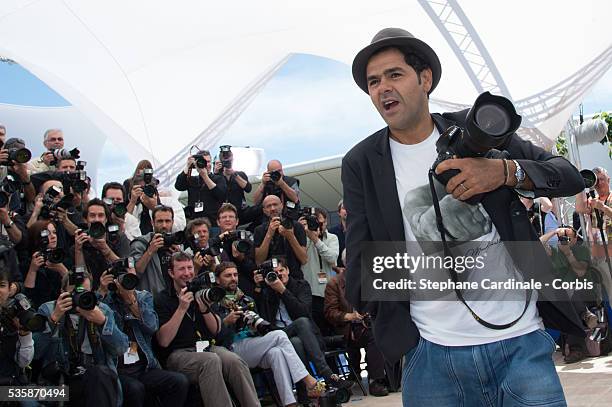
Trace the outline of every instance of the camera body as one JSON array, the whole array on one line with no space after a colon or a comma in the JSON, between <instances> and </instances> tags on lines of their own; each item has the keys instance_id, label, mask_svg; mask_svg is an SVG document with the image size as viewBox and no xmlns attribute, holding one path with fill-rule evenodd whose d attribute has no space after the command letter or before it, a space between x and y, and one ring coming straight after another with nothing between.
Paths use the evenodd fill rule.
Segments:
<instances>
[{"instance_id":1,"label":"camera body","mask_svg":"<svg viewBox=\"0 0 612 407\"><path fill-rule=\"evenodd\" d=\"M508 153L502 150L519 127L522 119L517 113L511 101L501 96L492 95L488 92L483 92L476 100L466 117L465 130L454 125L443 132L436 144L438 154L432 166L433 171L441 162L454 158L482 157L489 158L508 158ZM434 174L437 180L445 186L452 177L458 174L459 170L449 170L439 174ZM483 196L475 196L466 201L471 204L479 203Z\"/></svg>"},{"instance_id":2,"label":"camera body","mask_svg":"<svg viewBox=\"0 0 612 407\"><path fill-rule=\"evenodd\" d=\"M131 290L135 289L139 282L139 277L135 274L129 273L128 269L135 267L135 262L134 258L130 256L130 257L120 259L112 263L109 272L117 281L123 288L127 290ZM117 291L117 285L113 282L108 285L108 289L111 291Z\"/></svg>"},{"instance_id":3,"label":"camera body","mask_svg":"<svg viewBox=\"0 0 612 407\"><path fill-rule=\"evenodd\" d=\"M76 193L80 193L86 190L89 186L87 182L87 172L84 170L78 170L74 172L66 172L61 174L61 181L63 185L64 191L68 191L72 190Z\"/></svg>"},{"instance_id":4,"label":"camera body","mask_svg":"<svg viewBox=\"0 0 612 407\"><path fill-rule=\"evenodd\" d=\"M214 238L209 240L209 246L214 247L219 250L227 243L231 244L235 244L236 248L240 253L245 254L250 253L252 249L254 244L253 239L251 232L244 230L235 230L230 232L221 238Z\"/></svg>"},{"instance_id":5,"label":"camera body","mask_svg":"<svg viewBox=\"0 0 612 407\"><path fill-rule=\"evenodd\" d=\"M301 213L299 205L291 201L286 201L283 210L281 218L281 225L286 229L293 229L293 222L299 220Z\"/></svg>"},{"instance_id":6,"label":"camera body","mask_svg":"<svg viewBox=\"0 0 612 407\"><path fill-rule=\"evenodd\" d=\"M56 203L55 200L63 191L57 186L54 185L47 189L47 190L43 196L43 205L40 211L40 216L44 219L54 219L57 221L59 220L54 213L58 208L63 209L67 211L73 207L73 203L74 195L70 193L66 194Z\"/></svg>"},{"instance_id":7,"label":"camera body","mask_svg":"<svg viewBox=\"0 0 612 407\"><path fill-rule=\"evenodd\" d=\"M23 293L18 293L13 297L8 299L4 306L0 310L0 322L2 325L11 326L13 318L18 318L20 325L29 331L34 332L39 332L44 330L46 319L45 317L35 312L28 298Z\"/></svg>"},{"instance_id":8,"label":"camera body","mask_svg":"<svg viewBox=\"0 0 612 407\"><path fill-rule=\"evenodd\" d=\"M171 247L173 245L180 245L184 244L186 240L186 236L184 232L180 230L174 233L166 232L161 233L164 243L164 247L167 248Z\"/></svg>"},{"instance_id":9,"label":"camera body","mask_svg":"<svg viewBox=\"0 0 612 407\"><path fill-rule=\"evenodd\" d=\"M222 168L232 168L232 157L231 146L229 145L222 145L221 147L220 145L220 149L219 160L220 158L222 164Z\"/></svg>"},{"instance_id":10,"label":"camera body","mask_svg":"<svg viewBox=\"0 0 612 407\"><path fill-rule=\"evenodd\" d=\"M21 189L22 183L11 174L7 174L0 184L0 207L6 207L9 203L11 195L15 192Z\"/></svg>"},{"instance_id":11,"label":"camera body","mask_svg":"<svg viewBox=\"0 0 612 407\"><path fill-rule=\"evenodd\" d=\"M269 175L272 183L275 183L279 181L282 177L282 175L280 171L276 170L274 171L269 172Z\"/></svg>"},{"instance_id":12,"label":"camera body","mask_svg":"<svg viewBox=\"0 0 612 407\"><path fill-rule=\"evenodd\" d=\"M210 304L221 301L226 295L226 291L221 287L213 285L214 281L214 275L211 271L210 273L202 273L187 284L187 291L193 293L195 298L199 298L206 303Z\"/></svg>"},{"instance_id":13,"label":"camera body","mask_svg":"<svg viewBox=\"0 0 612 407\"><path fill-rule=\"evenodd\" d=\"M26 148L8 148L8 157L6 161L0 162L0 166L7 166L14 165L15 163L24 164L31 160L32 155L30 150Z\"/></svg>"},{"instance_id":14,"label":"camera body","mask_svg":"<svg viewBox=\"0 0 612 407\"><path fill-rule=\"evenodd\" d=\"M152 198L157 194L157 190L156 185L154 181L153 174L153 169L149 168L145 168L143 171L143 178L144 184L142 188L144 193L147 197Z\"/></svg>"},{"instance_id":15,"label":"camera body","mask_svg":"<svg viewBox=\"0 0 612 407\"><path fill-rule=\"evenodd\" d=\"M114 203L113 199L109 198L105 198L104 197L103 202L109 206L109 208L113 214L120 218L124 218L124 217L127 212L127 203L123 202Z\"/></svg>"},{"instance_id":16,"label":"camera body","mask_svg":"<svg viewBox=\"0 0 612 407\"><path fill-rule=\"evenodd\" d=\"M232 311L242 311L243 313L242 317L236 321L236 329L239 331L247 327L253 335L263 336L274 330L273 326L254 311L256 304L245 297L243 297L233 304Z\"/></svg>"},{"instance_id":17,"label":"camera body","mask_svg":"<svg viewBox=\"0 0 612 407\"><path fill-rule=\"evenodd\" d=\"M103 223L99 222L92 222L87 230L80 231L82 232L80 233L84 233L95 239L100 239L104 237L106 233L106 227Z\"/></svg>"},{"instance_id":18,"label":"camera body","mask_svg":"<svg viewBox=\"0 0 612 407\"><path fill-rule=\"evenodd\" d=\"M76 148L69 150L64 148L59 149L53 149L49 150L52 154L54 158L50 165L57 165L58 161L65 159L69 159L71 158L77 160L80 158L80 151Z\"/></svg>"},{"instance_id":19,"label":"camera body","mask_svg":"<svg viewBox=\"0 0 612 407\"><path fill-rule=\"evenodd\" d=\"M75 286L71 295L72 301L72 307L70 311L72 313L76 313L76 308L77 306L85 310L93 310L98 302L96 295L92 292L86 290L83 285L85 278L85 271L84 267L77 266L74 271L69 274L69 285Z\"/></svg>"},{"instance_id":20,"label":"camera body","mask_svg":"<svg viewBox=\"0 0 612 407\"><path fill-rule=\"evenodd\" d=\"M305 219L307 223L307 226L308 230L313 231L318 231L321 225L320 224L317 217L315 208L313 207L304 207L302 210L302 215Z\"/></svg>"},{"instance_id":21,"label":"camera body","mask_svg":"<svg viewBox=\"0 0 612 407\"><path fill-rule=\"evenodd\" d=\"M275 257L271 259L261 263L257 273L263 276L268 283L272 283L279 279L279 275L275 270L278 266L278 261Z\"/></svg>"}]
</instances>

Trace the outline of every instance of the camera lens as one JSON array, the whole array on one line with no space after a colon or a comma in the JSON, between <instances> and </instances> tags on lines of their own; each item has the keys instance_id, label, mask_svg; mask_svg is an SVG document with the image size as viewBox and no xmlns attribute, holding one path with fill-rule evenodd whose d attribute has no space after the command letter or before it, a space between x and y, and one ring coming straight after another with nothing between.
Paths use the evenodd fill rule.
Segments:
<instances>
[{"instance_id":1,"label":"camera lens","mask_svg":"<svg viewBox=\"0 0 612 407\"><path fill-rule=\"evenodd\" d=\"M143 187L143 193L150 198L154 197L156 193L156 189L153 185L149 184L148 184Z\"/></svg>"},{"instance_id":2,"label":"camera lens","mask_svg":"<svg viewBox=\"0 0 612 407\"><path fill-rule=\"evenodd\" d=\"M122 203L118 203L113 206L113 213L119 217L124 217L127 212L127 207L125 203L121 202Z\"/></svg>"},{"instance_id":3,"label":"camera lens","mask_svg":"<svg viewBox=\"0 0 612 407\"><path fill-rule=\"evenodd\" d=\"M122 287L127 290L130 290L135 289L139 282L139 279L137 275L130 273L122 273L117 279L117 280Z\"/></svg>"},{"instance_id":4,"label":"camera lens","mask_svg":"<svg viewBox=\"0 0 612 407\"><path fill-rule=\"evenodd\" d=\"M50 263L57 264L61 263L64 261L65 255L63 249L59 248L55 248L57 249L48 249L45 254L45 255Z\"/></svg>"},{"instance_id":5,"label":"camera lens","mask_svg":"<svg viewBox=\"0 0 612 407\"><path fill-rule=\"evenodd\" d=\"M74 304L82 309L87 310L93 310L97 303L97 299L96 295L92 292L86 291L82 291L80 292L76 292L73 296L73 300Z\"/></svg>"},{"instance_id":6,"label":"camera lens","mask_svg":"<svg viewBox=\"0 0 612 407\"><path fill-rule=\"evenodd\" d=\"M507 111L506 111L496 104L484 104L477 109L475 113L475 120L476 122L482 130L493 136L498 136L506 134L510 128L510 117Z\"/></svg>"},{"instance_id":7,"label":"camera lens","mask_svg":"<svg viewBox=\"0 0 612 407\"><path fill-rule=\"evenodd\" d=\"M276 281L279 277L277 273L273 271L267 273L265 279L270 283L272 283Z\"/></svg>"},{"instance_id":8,"label":"camera lens","mask_svg":"<svg viewBox=\"0 0 612 407\"><path fill-rule=\"evenodd\" d=\"M88 234L93 238L95 239L99 239L103 237L106 233L106 229L104 225L100 222L93 222L90 226Z\"/></svg>"}]
</instances>

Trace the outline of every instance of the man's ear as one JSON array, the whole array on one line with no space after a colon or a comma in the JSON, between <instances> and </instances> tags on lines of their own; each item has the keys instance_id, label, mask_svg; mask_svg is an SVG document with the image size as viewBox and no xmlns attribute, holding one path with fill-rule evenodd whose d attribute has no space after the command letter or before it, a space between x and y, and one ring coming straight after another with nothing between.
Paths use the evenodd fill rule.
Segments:
<instances>
[{"instance_id":1,"label":"man's ear","mask_svg":"<svg viewBox=\"0 0 612 407\"><path fill-rule=\"evenodd\" d=\"M432 72L430 68L427 68L420 72L419 76L421 80L423 88L428 94L432 87Z\"/></svg>"}]
</instances>

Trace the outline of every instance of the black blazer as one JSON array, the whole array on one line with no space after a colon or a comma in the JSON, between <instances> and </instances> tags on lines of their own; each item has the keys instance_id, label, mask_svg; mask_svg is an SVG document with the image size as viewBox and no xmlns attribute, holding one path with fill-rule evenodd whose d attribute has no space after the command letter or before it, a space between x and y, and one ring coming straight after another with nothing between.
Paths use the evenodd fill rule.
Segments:
<instances>
[{"instance_id":1,"label":"black blazer","mask_svg":"<svg viewBox=\"0 0 612 407\"><path fill-rule=\"evenodd\" d=\"M266 285L260 293L255 293L254 297L256 304L261 316L274 325L281 298L292 321L302 317L311 318L312 298L311 288L307 281L290 277L286 286L286 289L282 295L278 294Z\"/></svg>"},{"instance_id":2,"label":"black blazer","mask_svg":"<svg viewBox=\"0 0 612 407\"><path fill-rule=\"evenodd\" d=\"M410 316L410 305L408 301L365 303L361 297L360 276L361 263L360 243L370 241L405 241L403 221L389 142L388 127L373 134L355 146L343 158L341 176L344 194L344 204L348 212L346 238L347 261L346 278L346 298L358 309L366 309L375 316L373 325L376 342L388 361L395 362L419 342L419 331ZM574 195L584 189L584 182L576 168L564 158L553 155L514 134L504 148L521 166L533 182L535 196L557 197ZM537 237L529 222L526 211L514 189L503 187L487 194L482 202L498 231L502 241L536 241ZM546 326L584 337L582 325L565 292L549 288L539 292L538 308ZM468 110L457 112L431 115L440 133L454 123L463 128ZM531 262L536 257L544 264L551 266L542 245L530 245L534 247L529 254L515 252L508 249L518 268L522 270L526 260Z\"/></svg>"}]
</instances>

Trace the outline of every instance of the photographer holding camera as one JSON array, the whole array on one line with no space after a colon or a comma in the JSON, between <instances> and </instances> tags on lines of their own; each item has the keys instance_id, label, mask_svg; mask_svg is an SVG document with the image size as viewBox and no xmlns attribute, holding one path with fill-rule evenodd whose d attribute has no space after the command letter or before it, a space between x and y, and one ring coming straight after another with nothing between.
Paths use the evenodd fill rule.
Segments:
<instances>
[{"instance_id":1,"label":"photographer holding camera","mask_svg":"<svg viewBox=\"0 0 612 407\"><path fill-rule=\"evenodd\" d=\"M130 223L132 225L138 225L138 220L127 211L127 203L125 197L125 191L122 184L117 182L107 182L102 189L102 200L106 203L110 210L111 214L110 222L119 226L119 231L125 234L126 228L126 223Z\"/></svg>"},{"instance_id":2,"label":"photographer holding camera","mask_svg":"<svg viewBox=\"0 0 612 407\"><path fill-rule=\"evenodd\" d=\"M130 240L153 231L152 212L159 205L167 206L173 209L174 218L172 226L172 232L182 231L186 226L185 214L183 207L178 200L173 197L169 191L162 191L157 188L159 181L153 177L153 170L145 167L142 174L135 176L131 182L132 186L127 205L127 212L137 219L136 223L128 221L126 224L126 234Z\"/></svg>"},{"instance_id":3,"label":"photographer holding camera","mask_svg":"<svg viewBox=\"0 0 612 407\"><path fill-rule=\"evenodd\" d=\"M0 174L0 182L2 182L2 190L10 196L10 210L25 214L26 210L26 204L33 201L36 193L28 172L27 163L31 153L26 147L24 140L19 138L10 138L0 144L0 168L4 174ZM11 182L14 188L7 188L6 177L8 176L12 177ZM23 198L20 196L23 192Z\"/></svg>"},{"instance_id":4,"label":"photographer holding camera","mask_svg":"<svg viewBox=\"0 0 612 407\"><path fill-rule=\"evenodd\" d=\"M211 267L214 267L214 260L211 254L216 254L216 252L210 250L209 241L211 225L208 218L196 218L188 222L185 232L186 237L185 252L193 256L196 275L202 272L206 269L212 270Z\"/></svg>"},{"instance_id":5,"label":"photographer holding camera","mask_svg":"<svg viewBox=\"0 0 612 407\"><path fill-rule=\"evenodd\" d=\"M325 302L324 310L327 321L333 325L337 334L343 335L348 349L349 361L356 374L355 380L361 380L361 348L365 349L369 385L368 390L370 394L376 397L388 396L388 391L385 381L384 358L375 341L371 325L371 318L368 313L361 314L352 307L347 300L345 294L346 281L344 271L331 278L325 288ZM346 257L346 251L343 251L342 257Z\"/></svg>"},{"instance_id":6,"label":"photographer holding camera","mask_svg":"<svg viewBox=\"0 0 612 407\"><path fill-rule=\"evenodd\" d=\"M41 173L31 177L39 183L38 194L35 199L33 208L28 220L27 227L29 227L38 220L54 219L56 222L58 237L61 241L68 240L75 235L77 228L76 224L83 224L84 220L82 216L82 212L75 210L73 203L73 196L70 194L65 194L64 187L60 179L59 181L55 174L47 173Z\"/></svg>"},{"instance_id":7,"label":"photographer holding camera","mask_svg":"<svg viewBox=\"0 0 612 407\"><path fill-rule=\"evenodd\" d=\"M119 359L117 369L122 388L125 407L144 406L148 396L158 397L162 406L182 406L186 398L189 384L184 374L163 370L154 354L152 344L152 337L159 328L158 316L154 309L153 296L148 292L133 289L138 280L135 269L122 262L117 266L116 275L110 274L110 279L102 278L101 283L109 294L105 296L103 301L113 311L115 321L119 329L128 336L129 348Z\"/></svg>"},{"instance_id":8,"label":"photographer holding camera","mask_svg":"<svg viewBox=\"0 0 612 407\"><path fill-rule=\"evenodd\" d=\"M269 221L256 227L254 233L255 255L256 264L259 264L275 256L282 256L286 257L292 278L303 278L303 273L301 267L308 261L308 257L306 248L307 244L306 235L302 224L290 218L286 217L281 218L283 205L280 198L275 195L270 195L263 199L263 211Z\"/></svg>"},{"instance_id":9,"label":"photographer holding camera","mask_svg":"<svg viewBox=\"0 0 612 407\"><path fill-rule=\"evenodd\" d=\"M484 266L488 273L533 274L529 267L539 263L545 266L540 276L552 276L550 265L516 192L529 196L571 196L584 188L584 181L575 167L562 157L555 156L516 135L521 120L507 99L483 93L471 109L453 113L429 114L429 95L438 85L442 71L439 58L430 46L403 29L385 28L377 33L370 44L356 55L352 67L354 81L369 97L387 126L359 143L344 156L342 164L343 197L347 212L347 250L346 293L349 301L361 313L366 303L372 315L376 342L388 361L393 364L404 355L403 400L406 405L429 405L434 394L438 406L489 404L486 394L495 394L495 403L538 403L542 405L560 405L564 403L563 391L551 357L553 340L541 327L542 320L548 326L584 335L578 316L568 303L566 293L546 285L537 293L527 292L525 301L481 301L468 307L459 290L454 291L458 301L375 301L361 296L362 242L435 241L444 242L445 238L461 241L533 241L528 255L508 251L501 256L488 256ZM446 362L449 358L462 364L465 373L457 380ZM474 380L481 364L505 367L495 368ZM478 383L493 383L491 390L484 390ZM546 386L523 386L544 381ZM500 245L489 245L486 250L496 250ZM447 269L451 278L455 269ZM414 200L419 200L417 212ZM503 346L508 352L498 351Z\"/></svg>"},{"instance_id":10,"label":"photographer holding camera","mask_svg":"<svg viewBox=\"0 0 612 407\"><path fill-rule=\"evenodd\" d=\"M129 345L128 338L117 326L111 309L105 303L98 303L97 297L91 290L91 276L80 266L62 278L62 292L56 300L47 302L40 306L39 311L48 320L44 331L36 335L36 358L43 361L42 377L49 383L55 385L65 383L70 386L70 404L76 406L102 406L115 407L121 405L122 400L116 365L117 358L125 353Z\"/></svg>"},{"instance_id":11,"label":"photographer holding camera","mask_svg":"<svg viewBox=\"0 0 612 407\"><path fill-rule=\"evenodd\" d=\"M317 389L317 380L309 374L284 331L280 330L274 330L270 323L256 314L254 301L243 293L238 287L238 271L235 264L230 262L222 262L215 270L218 283L226 292L225 296L220 302L213 305L213 310L222 318L223 328L218 336L219 344L233 350L237 354L247 363L250 368L259 367L272 370L280 398L284 405L293 405L296 401L292 389L294 384L303 382L311 396Z\"/></svg>"},{"instance_id":12,"label":"photographer holding camera","mask_svg":"<svg viewBox=\"0 0 612 407\"><path fill-rule=\"evenodd\" d=\"M212 159L210 153L206 150L202 150L198 154L189 156L184 170L176 177L175 188L179 191L187 191L188 195L188 204L185 209L186 217L189 220L200 217L207 217L214 227L216 223L216 217L217 211L225 199L227 191L227 185L225 177L223 175L212 173Z\"/></svg>"},{"instance_id":13,"label":"photographer holding camera","mask_svg":"<svg viewBox=\"0 0 612 407\"><path fill-rule=\"evenodd\" d=\"M47 129L43 136L43 144L46 150L39 158L31 160L28 165L28 169L31 174L41 173L42 172L55 171L56 169L55 163L56 159L52 151L64 148L64 139L62 129Z\"/></svg>"},{"instance_id":14,"label":"photographer holding camera","mask_svg":"<svg viewBox=\"0 0 612 407\"><path fill-rule=\"evenodd\" d=\"M172 207L162 205L154 208L152 214L153 231L144 235L134 239L130 245L130 256L134 257L136 263L135 267L140 280L138 289L149 291L154 295L171 286L171 282L167 272L172 254L180 251L182 243L184 243L184 233L180 231L173 234L174 212Z\"/></svg>"},{"instance_id":15,"label":"photographer holding camera","mask_svg":"<svg viewBox=\"0 0 612 407\"><path fill-rule=\"evenodd\" d=\"M325 318L324 311L324 304L325 288L329 279L335 274L332 267L335 267L339 252L338 236L327 232L327 224L328 214L324 209L318 208L304 208L304 214L307 216L303 216L298 220L303 226L308 239L307 244L307 251L308 261L302 265L302 271L305 279L310 285L312 292L312 313L313 319L322 332L324 336L328 336L332 334L332 330Z\"/></svg>"},{"instance_id":16,"label":"photographer holding camera","mask_svg":"<svg viewBox=\"0 0 612 407\"><path fill-rule=\"evenodd\" d=\"M93 287L95 291L99 287L102 274L107 269L109 264L123 257L128 256L130 249L130 243L123 233L120 233L117 225L108 224L108 219L110 219L110 210L102 200L95 198L88 202L83 212L86 222L86 230L79 229L76 233L75 240L75 263L78 265L86 265L93 278Z\"/></svg>"},{"instance_id":17,"label":"photographer holding camera","mask_svg":"<svg viewBox=\"0 0 612 407\"><path fill-rule=\"evenodd\" d=\"M281 329L286 333L297 353L306 366L311 361L314 365L318 376L323 377L326 383L337 388L350 388L353 384L342 379L337 375L333 373L326 361L322 345L323 340L316 324L311 320L312 302L312 295L310 285L304 280L295 279L289 276L289 271L285 258L279 257L262 264L260 269L254 271L254 281L256 285L254 298L261 317L270 322L274 328Z\"/></svg>"},{"instance_id":18,"label":"photographer holding camera","mask_svg":"<svg viewBox=\"0 0 612 407\"><path fill-rule=\"evenodd\" d=\"M73 258L65 248L58 245L57 227L55 222L51 220L36 221L28 230L29 240L30 241L29 252L33 253L29 264L24 282L24 292L28 297L32 299L33 304L37 307L46 302L51 301L57 298L61 291L61 282L64 275L68 274L73 265Z\"/></svg>"},{"instance_id":19,"label":"photographer holding camera","mask_svg":"<svg viewBox=\"0 0 612 407\"><path fill-rule=\"evenodd\" d=\"M227 186L225 195L223 202L233 204L241 214L243 209L246 205L245 193L250 193L252 189L252 184L248 181L248 177L244 172L234 170L233 165L233 154L229 145L220 146L219 158L214 165L214 173L224 176Z\"/></svg>"},{"instance_id":20,"label":"photographer holding camera","mask_svg":"<svg viewBox=\"0 0 612 407\"><path fill-rule=\"evenodd\" d=\"M270 160L267 165L267 170L262 176L261 182L253 195L253 202L256 204L261 204L267 196L272 195L278 196L284 206L286 201L291 201L295 203L299 203L299 180L293 177L285 176L283 170L281 162L277 160Z\"/></svg>"},{"instance_id":21,"label":"photographer holding camera","mask_svg":"<svg viewBox=\"0 0 612 407\"><path fill-rule=\"evenodd\" d=\"M7 316L6 308L9 302L12 282L11 276L6 268L0 268L0 385L7 386L25 385L28 381L24 371L25 367L29 365L33 359L34 355L34 344L32 334L26 327L22 326L17 316L10 317L14 312L9 312Z\"/></svg>"},{"instance_id":22,"label":"photographer holding camera","mask_svg":"<svg viewBox=\"0 0 612 407\"><path fill-rule=\"evenodd\" d=\"M169 288L164 290L155 296L155 308L159 316L160 328L156 334L157 341L168 353L166 365L168 369L185 374L191 383L198 384L202 400L205 406L232 406L226 382L242 406L260 406L251 375L245 362L237 355L222 347L211 344L211 340L221 331L221 321L216 313L212 311L204 289L198 284L192 285L195 275L191 256L183 252L173 253L168 272L172 282Z\"/></svg>"}]
</instances>

